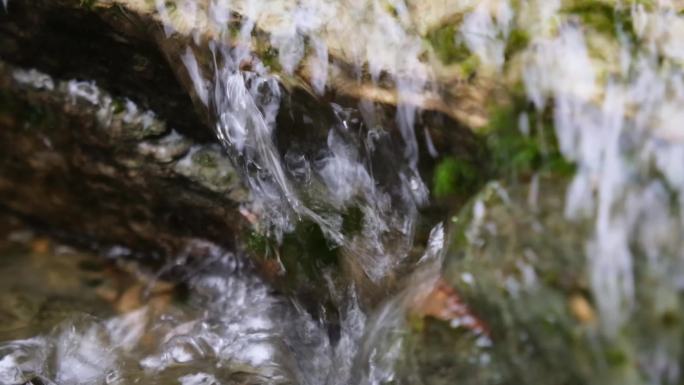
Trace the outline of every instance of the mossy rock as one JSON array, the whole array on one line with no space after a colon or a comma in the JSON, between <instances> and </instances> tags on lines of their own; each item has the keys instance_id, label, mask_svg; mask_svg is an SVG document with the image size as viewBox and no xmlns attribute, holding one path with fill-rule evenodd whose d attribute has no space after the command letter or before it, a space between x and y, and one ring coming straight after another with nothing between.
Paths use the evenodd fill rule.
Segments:
<instances>
[{"instance_id":1,"label":"mossy rock","mask_svg":"<svg viewBox=\"0 0 684 385\"><path fill-rule=\"evenodd\" d=\"M680 370L684 332L680 319L683 309L680 290L656 281L648 270L645 256L634 249L638 272L636 278L636 303L625 325L613 334L602 327L603 317L596 305L596 295L590 285L587 258L587 244L594 232L591 220L570 220L564 215L567 178L547 175L535 177L531 183L506 184L491 182L452 220L451 245L447 253L443 275L485 331L477 332L467 328L457 319L451 323L431 318L423 319L414 326L406 344L405 365L425 384L469 383L478 384L637 384L657 382L668 384L678 383L672 371Z\"/></svg>"},{"instance_id":2,"label":"mossy rock","mask_svg":"<svg viewBox=\"0 0 684 385\"><path fill-rule=\"evenodd\" d=\"M227 156L218 149L218 145L203 143L176 132L152 112L138 107L131 100L123 101L124 107L106 90L91 82L57 80L34 70L28 71L16 68L0 61L0 101L9 101L0 105L0 153L0 208L16 215L47 232L74 243L107 251L111 247L128 255L145 254L147 261L162 262L158 256L176 255L192 237L206 239L229 248L235 243L225 234L234 234L245 226L237 207L239 203L248 201L248 196Z\"/></svg>"}]
</instances>

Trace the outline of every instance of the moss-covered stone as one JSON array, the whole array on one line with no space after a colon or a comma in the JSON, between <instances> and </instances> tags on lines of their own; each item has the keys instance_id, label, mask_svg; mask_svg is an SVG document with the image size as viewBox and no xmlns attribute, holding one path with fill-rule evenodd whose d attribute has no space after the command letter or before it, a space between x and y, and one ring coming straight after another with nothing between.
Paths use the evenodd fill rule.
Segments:
<instances>
[{"instance_id":1,"label":"moss-covered stone","mask_svg":"<svg viewBox=\"0 0 684 385\"><path fill-rule=\"evenodd\" d=\"M490 182L452 221L451 239L443 274L485 330L483 335L459 326L464 323L456 319L450 323L427 318L413 323L412 334L407 340L406 360L414 365L410 370L419 372L419 381L428 384L445 384L457 381L476 384L633 384L650 383L655 377L659 383L674 384L679 380L667 373L677 367L684 339L684 329L676 316L684 308L681 293L664 283L653 282L646 256L637 249L633 250L636 265L636 303L628 323L615 334L606 333L601 326L601 314L597 311L595 292L590 288L587 243L593 231L592 221L570 220L563 215L567 179L545 174L530 183L503 184ZM668 366L656 369L653 362L665 358ZM477 335L487 337L484 345Z\"/></svg>"},{"instance_id":2,"label":"moss-covered stone","mask_svg":"<svg viewBox=\"0 0 684 385\"><path fill-rule=\"evenodd\" d=\"M232 246L232 239L226 235L236 232L243 225L236 205L247 197L229 160L217 150L217 145L200 144L185 136L174 132L167 133L166 124L148 111L140 109L130 101L118 102L105 90L90 83L54 80L39 73L17 69L0 62L0 102L0 126L0 209L11 211L50 232L76 243L107 249L113 245L129 254L144 252L151 261L155 256L178 253L190 237L205 238L225 246ZM194 163L188 154L193 143L193 155L204 154L212 161Z\"/></svg>"},{"instance_id":3,"label":"moss-covered stone","mask_svg":"<svg viewBox=\"0 0 684 385\"><path fill-rule=\"evenodd\" d=\"M426 38L438 59L440 59L443 64L451 64L461 62L470 57L471 53L465 45L457 39L458 30L458 26L452 23L450 23L427 33Z\"/></svg>"},{"instance_id":4,"label":"moss-covered stone","mask_svg":"<svg viewBox=\"0 0 684 385\"><path fill-rule=\"evenodd\" d=\"M488 152L491 158L491 174L496 178L508 178L512 180L528 178L536 172L549 172L564 176L571 175L575 167L565 159L560 152L557 143L550 111L538 111L528 104L519 99L520 101L494 109L488 126L484 134Z\"/></svg>"},{"instance_id":5,"label":"moss-covered stone","mask_svg":"<svg viewBox=\"0 0 684 385\"><path fill-rule=\"evenodd\" d=\"M433 186L432 191L435 197L442 198L457 194L467 194L472 192L477 185L479 178L478 172L474 165L464 160L458 159L454 157L446 157L438 163L435 169L433 180Z\"/></svg>"}]
</instances>

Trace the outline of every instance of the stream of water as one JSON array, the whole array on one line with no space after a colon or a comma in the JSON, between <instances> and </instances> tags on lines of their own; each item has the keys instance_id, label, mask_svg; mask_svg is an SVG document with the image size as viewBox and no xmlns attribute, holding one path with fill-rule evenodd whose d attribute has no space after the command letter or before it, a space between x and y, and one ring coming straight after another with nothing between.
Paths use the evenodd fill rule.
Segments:
<instances>
[{"instance_id":1,"label":"stream of water","mask_svg":"<svg viewBox=\"0 0 684 385\"><path fill-rule=\"evenodd\" d=\"M435 87L440 71L427 58L422 19L435 14L420 12L420 3L402 0L278 1L183 0L171 8L168 1L156 0L155 9L167 23L168 38L179 32L172 27L192 20L215 32L212 42L187 46L178 58L192 80L194 92L211 119L216 136L248 186L252 200L244 209L256 217L255 230L279 243L303 221L319 227L330 248L340 249L342 281L327 276L319 290L326 293L338 313L331 316L309 311L299 298L279 293L263 280L247 257L200 241L187 247L205 254L203 261L172 265L184 271L187 299L158 307L151 302L115 315L80 312L21 337L7 338L0 345L0 384L280 384L333 385L407 383L394 367L403 355L409 312L428 297L440 280L448 232L437 220L426 245L415 244L420 208L430 204L429 184L419 174L419 154L437 155L431 146L420 147L415 128L423 100L418 96ZM637 275L645 275L658 293L655 308L677 308L684 277L683 211L684 187L684 137L681 125L684 102L684 21L678 1L596 1L608 9L609 32L599 31L560 0L485 0L445 2L434 10L461 15L450 39L453 47L464 46L477 60L482 75L522 84L522 97L537 115L549 114L554 138L536 137L542 146L556 141L561 155L576 167L564 197L564 221L590 221L592 230L578 247L587 263L587 287L596 309L600 334L615 338L639 309ZM396 95L396 116L383 120L370 99L353 106L330 102L316 116L327 116L302 143L292 142L282 149L277 118L286 97L280 74L293 74L306 59L313 96L327 93L331 56L344 51L360 81L367 75L374 84L390 82ZM675 383L680 377L679 353L665 352L646 359L653 383ZM271 45L277 50L278 74L252 50L252 37L266 25ZM533 127L527 110L514 118L522 137L545 134L541 126ZM530 42L513 56L506 53L509 42L524 32ZM529 209L533 210L543 180L534 175L530 184ZM360 213L359 231L345 232L345 217L353 210ZM474 204L474 223L485 215L483 204ZM233 9L243 14L238 29L232 27ZM482 347L491 344L484 332L470 327L482 336ZM181 10L185 14L183 22L170 22ZM534 287L534 276L525 282Z\"/></svg>"}]
</instances>

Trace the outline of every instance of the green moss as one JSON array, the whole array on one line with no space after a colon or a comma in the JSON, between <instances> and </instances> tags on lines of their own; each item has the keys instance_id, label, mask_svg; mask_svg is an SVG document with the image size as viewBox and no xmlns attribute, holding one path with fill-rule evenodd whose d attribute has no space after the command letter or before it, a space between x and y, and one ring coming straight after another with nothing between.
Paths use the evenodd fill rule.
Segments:
<instances>
[{"instance_id":1,"label":"green moss","mask_svg":"<svg viewBox=\"0 0 684 385\"><path fill-rule=\"evenodd\" d=\"M119 99L113 99L112 102L112 110L114 114L120 114L124 113L126 109L124 100Z\"/></svg>"},{"instance_id":2,"label":"green moss","mask_svg":"<svg viewBox=\"0 0 684 385\"><path fill-rule=\"evenodd\" d=\"M675 309L665 311L661 316L660 319L663 326L667 328L672 328L681 325L681 318Z\"/></svg>"},{"instance_id":3,"label":"green moss","mask_svg":"<svg viewBox=\"0 0 684 385\"><path fill-rule=\"evenodd\" d=\"M228 30L231 40L233 40L237 39L240 35L240 23L234 21L230 21L228 25Z\"/></svg>"},{"instance_id":4,"label":"green moss","mask_svg":"<svg viewBox=\"0 0 684 385\"><path fill-rule=\"evenodd\" d=\"M609 365L614 366L621 366L627 364L628 360L628 356L622 349L616 348L609 348L604 352L606 361Z\"/></svg>"},{"instance_id":5,"label":"green moss","mask_svg":"<svg viewBox=\"0 0 684 385\"><path fill-rule=\"evenodd\" d=\"M505 57L509 59L517 53L523 51L529 44L531 39L527 31L522 29L513 29L510 33L508 39L506 43L505 53Z\"/></svg>"},{"instance_id":6,"label":"green moss","mask_svg":"<svg viewBox=\"0 0 684 385\"><path fill-rule=\"evenodd\" d=\"M453 328L446 322L429 317L423 318L416 317L409 320L411 334L405 338L402 344L404 353L395 367L398 375L398 384L463 385L480 385L501 384L499 368L485 363L481 359L487 359L491 357L491 349L486 347L478 346L478 337L465 328Z\"/></svg>"},{"instance_id":7,"label":"green moss","mask_svg":"<svg viewBox=\"0 0 684 385\"><path fill-rule=\"evenodd\" d=\"M596 31L611 34L615 33L616 20L614 7L611 5L593 0L583 0L574 2L571 6L566 7L563 11L566 13L579 16L585 25L593 27Z\"/></svg>"},{"instance_id":8,"label":"green moss","mask_svg":"<svg viewBox=\"0 0 684 385\"><path fill-rule=\"evenodd\" d=\"M562 211L563 201L555 198L566 190L564 179L541 179L540 185L544 186L535 210L529 210L528 202L529 184L518 184L514 187L499 183L490 184L461 211L458 222L452 229L451 236L452 242L445 261L444 277L454 288L463 302L468 304L470 310L486 327L493 342L489 354L503 382L483 382L501 384L582 384L585 377L584 367L593 368L594 358L587 347L588 331L571 315L566 301L577 285L586 260L576 246L586 230L581 223L569 224L563 220ZM551 273L565 275L559 282L548 286L542 278ZM430 343L430 347L444 348L445 337ZM468 281L462 280L463 272L468 272L475 279ZM482 205L481 214L475 214L477 205Z\"/></svg>"},{"instance_id":9,"label":"green moss","mask_svg":"<svg viewBox=\"0 0 684 385\"><path fill-rule=\"evenodd\" d=\"M492 113L489 125L485 131L487 148L491 158L492 173L499 177L516 179L538 172L549 172L564 176L570 175L574 170L574 166L563 158L558 148L551 116L545 112L539 112L522 102L517 102L510 106L499 108ZM523 133L519 124L521 113L526 113L529 121L529 130L527 134Z\"/></svg>"},{"instance_id":10,"label":"green moss","mask_svg":"<svg viewBox=\"0 0 684 385\"><path fill-rule=\"evenodd\" d=\"M382 5L389 14L396 18L397 16L398 18L398 12L396 8L392 3L388 1L384 1L383 3L382 1Z\"/></svg>"},{"instance_id":11,"label":"green moss","mask_svg":"<svg viewBox=\"0 0 684 385\"><path fill-rule=\"evenodd\" d=\"M326 238L319 226L312 222L305 221L299 223L296 228L294 233L287 235L284 244L289 242L293 245L301 246L301 250L294 254L295 257L308 254L312 263L307 265L313 267L314 265L325 266L333 265L337 263L337 256L338 246L331 244ZM319 269L314 269L311 271L315 274L320 273Z\"/></svg>"},{"instance_id":12,"label":"green moss","mask_svg":"<svg viewBox=\"0 0 684 385\"><path fill-rule=\"evenodd\" d=\"M472 190L477 183L478 179L478 175L477 171L471 163L453 157L446 157L436 166L433 178L433 192L436 198L441 198L446 197L451 195L467 193Z\"/></svg>"},{"instance_id":13,"label":"green moss","mask_svg":"<svg viewBox=\"0 0 684 385\"><path fill-rule=\"evenodd\" d=\"M278 289L291 294L298 293L314 292L326 284L325 277L325 272L337 267L339 247L329 242L317 224L307 220L301 220L292 232L285 234L280 242L269 235L255 231L247 233L246 251L255 259L262 260L277 259L284 269L284 275L279 277L277 284ZM327 293L320 293L319 303L324 303L328 300Z\"/></svg>"},{"instance_id":14,"label":"green moss","mask_svg":"<svg viewBox=\"0 0 684 385\"><path fill-rule=\"evenodd\" d=\"M456 42L457 26L450 24L434 30L428 33L426 38L439 60L446 64L462 62L470 57L471 54L465 44Z\"/></svg>"},{"instance_id":15,"label":"green moss","mask_svg":"<svg viewBox=\"0 0 684 385\"><path fill-rule=\"evenodd\" d=\"M166 1L164 4L165 10L170 13L172 13L177 10L177 6L176 2L172 1Z\"/></svg>"},{"instance_id":16,"label":"green moss","mask_svg":"<svg viewBox=\"0 0 684 385\"><path fill-rule=\"evenodd\" d=\"M217 163L216 159L212 153L204 151L199 151L193 155L192 159L196 162L202 167L209 168L213 168L217 167Z\"/></svg>"},{"instance_id":17,"label":"green moss","mask_svg":"<svg viewBox=\"0 0 684 385\"><path fill-rule=\"evenodd\" d=\"M309 221L303 221L298 223L294 231L284 236L278 254L286 272L285 279L285 289L295 292L304 291L324 285L324 271L330 267L336 267L338 262L338 247L328 241L318 225Z\"/></svg>"},{"instance_id":18,"label":"green moss","mask_svg":"<svg viewBox=\"0 0 684 385\"><path fill-rule=\"evenodd\" d=\"M268 237L255 231L251 231L247 237L247 247L249 251L259 257L270 258L273 254L274 242Z\"/></svg>"},{"instance_id":19,"label":"green moss","mask_svg":"<svg viewBox=\"0 0 684 385\"><path fill-rule=\"evenodd\" d=\"M480 65L480 58L476 55L472 54L458 64L461 71L461 76L466 79L470 77L475 74Z\"/></svg>"},{"instance_id":20,"label":"green moss","mask_svg":"<svg viewBox=\"0 0 684 385\"><path fill-rule=\"evenodd\" d=\"M263 64L268 68L273 71L278 71L281 69L280 65L279 56L279 52L274 48L269 46L262 50L260 56L259 56Z\"/></svg>"},{"instance_id":21,"label":"green moss","mask_svg":"<svg viewBox=\"0 0 684 385\"><path fill-rule=\"evenodd\" d=\"M80 6L88 9L92 9L96 5L97 1L98 0L80 0Z\"/></svg>"},{"instance_id":22,"label":"green moss","mask_svg":"<svg viewBox=\"0 0 684 385\"><path fill-rule=\"evenodd\" d=\"M597 32L616 37L619 30L626 32L631 38L635 38L632 27L631 15L628 8L619 7L614 4L593 0L575 0L571 5L567 6L563 9L563 13L574 15L580 18L583 24ZM639 4L643 4L648 7L650 2L648 1L635 1Z\"/></svg>"},{"instance_id":23,"label":"green moss","mask_svg":"<svg viewBox=\"0 0 684 385\"><path fill-rule=\"evenodd\" d=\"M346 211L343 215L343 219L342 228L344 234L348 236L358 234L363 228L363 222L364 216L362 211L358 207L354 206Z\"/></svg>"}]
</instances>

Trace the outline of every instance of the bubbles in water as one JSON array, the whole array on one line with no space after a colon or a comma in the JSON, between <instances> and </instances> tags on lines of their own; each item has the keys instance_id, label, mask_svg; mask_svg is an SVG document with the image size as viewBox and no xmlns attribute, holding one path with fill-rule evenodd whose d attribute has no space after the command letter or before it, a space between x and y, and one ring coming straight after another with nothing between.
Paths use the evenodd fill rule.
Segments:
<instances>
[{"instance_id":1,"label":"bubbles in water","mask_svg":"<svg viewBox=\"0 0 684 385\"><path fill-rule=\"evenodd\" d=\"M416 111L414 98L425 86L428 76L417 58L421 51L420 39L406 30L408 21L405 8L398 21L375 4L372 8L378 17L368 21L368 29L387 32L382 37L376 33L366 35L368 55L362 59L368 62L373 76L377 78L381 71L401 67L396 83L400 101L396 123L403 140L404 154L395 165L387 164L376 170L374 163L394 152L395 143L385 133L380 141L375 137L364 138L364 131L377 130L381 127L368 127L358 119L359 111L331 104L327 110L335 117L330 123L319 122L315 129L327 130L327 141L314 157L291 142L282 154L276 145L277 119L283 96L279 83L257 55L249 52L250 40L256 26L269 29L271 46L278 50L279 63L285 73L293 73L304 57L304 38L313 45L313 57L308 62L312 72L312 86L318 94L324 91L329 68L328 30L333 27L335 5L312 1L290 8L286 2L233 4L238 9L243 9L246 17L233 41L215 41L211 43L211 68L200 68L195 51L188 48L182 58L199 98L215 121L216 134L239 169L243 170L244 182L249 186L253 200L253 211L259 215L264 232L279 240L301 219L313 221L333 243L341 245L372 281L379 281L400 262L410 249L417 208L427 200L427 191L417 171L418 148L414 127ZM363 213L363 232L353 237L342 232L342 214L354 207ZM388 32L399 46L391 56L386 56L373 49L373 42L385 46ZM375 173L387 173L388 168L392 173L379 183L374 178ZM387 240L401 237L402 241L389 246ZM368 10L356 3L359 12ZM302 148L313 145L304 141ZM402 9L398 1L397 10Z\"/></svg>"},{"instance_id":2,"label":"bubbles in water","mask_svg":"<svg viewBox=\"0 0 684 385\"><path fill-rule=\"evenodd\" d=\"M88 319L80 320L69 321L69 322L56 330L54 354L54 377L56 382L61 383L80 384L101 383L106 375L113 367L115 363L115 356L113 352L113 345L105 328L97 322L92 322Z\"/></svg>"},{"instance_id":3,"label":"bubbles in water","mask_svg":"<svg viewBox=\"0 0 684 385\"><path fill-rule=\"evenodd\" d=\"M21 340L3 344L0 348L0 355L4 355L0 361L0 378L8 384L22 384L33 377L36 376L40 377L46 369L47 361L47 356L44 348L47 342L43 337L35 337L27 340Z\"/></svg>"},{"instance_id":4,"label":"bubbles in water","mask_svg":"<svg viewBox=\"0 0 684 385\"><path fill-rule=\"evenodd\" d=\"M250 382L275 384L282 383L316 384L379 383L392 378L394 360L400 351L402 335L398 333L404 321L404 310L430 291L440 269L444 231L439 227L433 231L428 249L417 270L408 278L400 295L381 306L379 311L366 314L359 306L356 290L349 286L342 295L338 337L330 337L327 324L315 318L294 299L278 295L256 275L249 262L208 244L196 244L207 252L202 261L177 263L189 274L186 281L190 296L186 303L155 309L151 304L105 320L84 314L71 317L43 335L26 340L11 341L0 344L0 378L3 384L22 384L34 377L47 384L114 384L178 382L182 384L209 384Z\"/></svg>"},{"instance_id":5,"label":"bubbles in water","mask_svg":"<svg viewBox=\"0 0 684 385\"><path fill-rule=\"evenodd\" d=\"M0 362L0 382L4 384L22 384L27 381L13 355L6 355Z\"/></svg>"}]
</instances>

